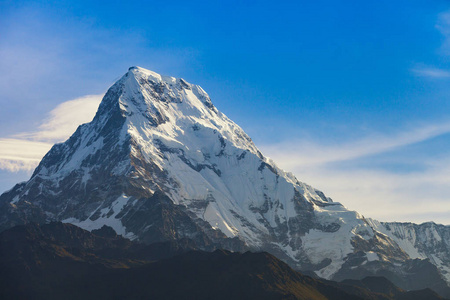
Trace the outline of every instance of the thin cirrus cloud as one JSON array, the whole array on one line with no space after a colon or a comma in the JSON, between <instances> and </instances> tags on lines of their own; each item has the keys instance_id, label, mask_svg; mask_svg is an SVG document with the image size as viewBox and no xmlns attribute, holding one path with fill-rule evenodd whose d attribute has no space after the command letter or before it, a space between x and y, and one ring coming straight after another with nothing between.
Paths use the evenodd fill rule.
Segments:
<instances>
[{"instance_id":1,"label":"thin cirrus cloud","mask_svg":"<svg viewBox=\"0 0 450 300\"><path fill-rule=\"evenodd\" d=\"M439 14L437 23L435 27L441 33L444 38L440 50L444 55L450 55L450 11L446 11Z\"/></svg>"},{"instance_id":2,"label":"thin cirrus cloud","mask_svg":"<svg viewBox=\"0 0 450 300\"><path fill-rule=\"evenodd\" d=\"M449 171L450 167L450 162L440 162L420 172L400 173L390 172L386 170L379 170L367 168L348 169L329 166L322 166L314 168L294 168L294 172L299 175L301 180L305 181L322 190L336 201L340 202L350 209L358 211L365 216L383 221L413 222L418 223L432 221L449 225L450 205L448 198L450 191L449 181L450 177Z\"/></svg>"},{"instance_id":3,"label":"thin cirrus cloud","mask_svg":"<svg viewBox=\"0 0 450 300\"><path fill-rule=\"evenodd\" d=\"M49 116L42 122L37 131L20 133L10 137L0 138L0 169L16 172L22 170L31 170L36 167L39 162L45 154L52 146L55 143L63 141L69 137L76 129L78 125L91 121L97 109L103 95L88 95L82 97L64 102L57 106L56 108L49 112Z\"/></svg>"},{"instance_id":4,"label":"thin cirrus cloud","mask_svg":"<svg viewBox=\"0 0 450 300\"><path fill-rule=\"evenodd\" d=\"M299 140L295 142L291 141L262 146L266 153L282 165L284 161L291 166L297 167L308 166L316 166L324 164L349 160L353 160L361 157L383 153L394 149L424 141L450 132L450 122L438 124L428 125L392 135L378 135L369 136L353 142L335 145L327 145L315 143L308 140Z\"/></svg>"},{"instance_id":5,"label":"thin cirrus cloud","mask_svg":"<svg viewBox=\"0 0 450 300\"><path fill-rule=\"evenodd\" d=\"M51 148L52 144L43 142L23 140L19 139L8 138L0 139L0 169L3 169L15 172L21 170L30 170L35 167L46 152Z\"/></svg>"},{"instance_id":6,"label":"thin cirrus cloud","mask_svg":"<svg viewBox=\"0 0 450 300\"><path fill-rule=\"evenodd\" d=\"M404 221L423 222L432 220L441 223L450 224L450 204L447 199L450 192L450 159L436 159L430 156L423 155L419 162L415 159L410 159L410 163L420 163L422 168L417 171L399 172L375 165L360 164L362 158L363 162L372 161L371 157L382 154L389 157L391 151L403 151L405 159L408 162L408 151L403 149L410 145L426 141L445 134L450 133L450 123L423 126L392 135L372 135L353 142L347 142L331 145L323 143L314 143L309 140L279 143L260 147L263 152L270 157L281 167L294 173L300 180L320 189L337 201L342 203L346 206L365 215L383 221Z\"/></svg>"},{"instance_id":7,"label":"thin cirrus cloud","mask_svg":"<svg viewBox=\"0 0 450 300\"><path fill-rule=\"evenodd\" d=\"M446 11L439 14L437 24L436 22L435 28L439 31L443 38L442 43L438 51L441 55L446 56L450 56L450 11ZM440 68L431 66L427 66L423 64L418 64L417 66L411 69L411 72L417 76L422 77L433 79L437 79L450 78L450 70L444 68Z\"/></svg>"},{"instance_id":8,"label":"thin cirrus cloud","mask_svg":"<svg viewBox=\"0 0 450 300\"><path fill-rule=\"evenodd\" d=\"M412 69L412 72L418 76L438 79L439 78L449 78L450 76L450 71L442 69L429 67L420 67Z\"/></svg>"}]
</instances>

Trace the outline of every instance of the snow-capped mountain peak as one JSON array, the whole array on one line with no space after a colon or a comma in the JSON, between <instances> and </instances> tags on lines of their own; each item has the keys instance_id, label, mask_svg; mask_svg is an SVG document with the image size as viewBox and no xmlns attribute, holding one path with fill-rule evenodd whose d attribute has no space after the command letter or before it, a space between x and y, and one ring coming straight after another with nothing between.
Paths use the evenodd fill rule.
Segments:
<instances>
[{"instance_id":1,"label":"snow-capped mountain peak","mask_svg":"<svg viewBox=\"0 0 450 300\"><path fill-rule=\"evenodd\" d=\"M236 250L249 249L269 251L297 268L313 271L324 278L347 278L349 273L361 274L384 268L394 269L410 258L394 239L358 214L333 201L318 190L297 180L295 176L282 170L260 152L244 131L216 108L208 95L200 86L191 84L182 79L166 76L138 67L132 68L107 91L92 122L80 126L66 142L55 145L43 159L28 182L19 185L0 197L0 204L5 206L0 221L2 228L32 220L43 222L51 220L62 220L90 230L110 225L119 235L149 243L169 239L191 238L205 248L216 246Z\"/></svg>"}]
</instances>

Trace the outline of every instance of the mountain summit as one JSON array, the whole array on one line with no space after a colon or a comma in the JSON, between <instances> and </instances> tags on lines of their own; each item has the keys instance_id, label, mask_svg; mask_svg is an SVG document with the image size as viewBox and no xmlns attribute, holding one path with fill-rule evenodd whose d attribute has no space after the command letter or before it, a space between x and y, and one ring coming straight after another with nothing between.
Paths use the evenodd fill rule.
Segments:
<instances>
[{"instance_id":1,"label":"mountain summit","mask_svg":"<svg viewBox=\"0 0 450 300\"><path fill-rule=\"evenodd\" d=\"M323 278L353 278L382 273L388 277L409 276L402 288L409 288L413 276L417 282L422 268L429 268L428 274L435 274L435 279L444 285L443 276L449 281L450 251L447 244L438 252L423 248L418 256L412 257L402 243L407 238L398 238L381 223L370 220L332 200L316 189L297 180L295 176L282 170L260 152L244 131L216 108L207 94L200 86L191 84L182 79L164 76L139 67L131 67L127 73L110 88L104 97L92 122L81 125L67 141L56 145L46 154L28 182L22 183L0 196L0 230L30 222L60 221L73 224L89 230L98 229L105 225L111 226L119 234L130 239L148 243L189 238L204 250L223 248L236 251L245 249L269 251L295 268L314 272ZM450 235L450 229L444 226L438 236ZM433 256L437 258L433 262L421 259ZM428 243L426 238L420 243Z\"/></svg>"}]
</instances>

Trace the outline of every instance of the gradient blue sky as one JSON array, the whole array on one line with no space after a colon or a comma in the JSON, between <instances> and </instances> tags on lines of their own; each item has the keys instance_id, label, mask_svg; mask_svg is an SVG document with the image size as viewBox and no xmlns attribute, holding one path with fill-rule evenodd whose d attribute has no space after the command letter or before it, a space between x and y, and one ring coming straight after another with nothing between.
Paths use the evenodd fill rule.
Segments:
<instances>
[{"instance_id":1,"label":"gradient blue sky","mask_svg":"<svg viewBox=\"0 0 450 300\"><path fill-rule=\"evenodd\" d=\"M18 147L31 152L42 143L51 143L65 139L67 134L52 135L48 131L60 126L66 115L78 110L87 120L92 117L96 105L87 105L86 95L100 95L132 65L144 67L165 75L180 77L202 86L210 95L215 105L245 130L266 155L271 157L283 168L292 172L301 180L321 189L335 200L370 217L378 219L421 222L431 220L450 225L450 2L443 1L259 1L255 3L203 1L135 1L125 4L120 1L0 1L0 192L11 188L16 182L25 180L31 175L31 166L9 161L9 152L19 152ZM67 100L74 100L79 106L68 109ZM16 144L24 141L32 144Z\"/></svg>"}]
</instances>

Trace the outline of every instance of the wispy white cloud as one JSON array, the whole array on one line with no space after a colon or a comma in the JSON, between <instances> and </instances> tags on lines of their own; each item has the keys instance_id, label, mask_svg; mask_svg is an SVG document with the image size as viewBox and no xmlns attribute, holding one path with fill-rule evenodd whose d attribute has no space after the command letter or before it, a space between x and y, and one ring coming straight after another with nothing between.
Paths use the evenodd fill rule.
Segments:
<instances>
[{"instance_id":1,"label":"wispy white cloud","mask_svg":"<svg viewBox=\"0 0 450 300\"><path fill-rule=\"evenodd\" d=\"M30 170L34 168L39 162L48 150L51 148L52 144L48 143L34 141L30 141L17 139L5 138L7 139L0 139L0 169L6 169L12 171L26 170Z\"/></svg>"},{"instance_id":2,"label":"wispy white cloud","mask_svg":"<svg viewBox=\"0 0 450 300\"><path fill-rule=\"evenodd\" d=\"M444 40L441 46L441 52L446 55L450 55L450 11L446 11L439 14L438 19L438 23L437 21L436 27L443 36Z\"/></svg>"},{"instance_id":3,"label":"wispy white cloud","mask_svg":"<svg viewBox=\"0 0 450 300\"><path fill-rule=\"evenodd\" d=\"M101 100L102 95L90 95L63 102L50 112L48 118L42 122L37 131L20 133L10 137L4 138L0 138L0 169L12 171L27 170L31 170L36 167L39 162L54 143L63 141L69 137L76 129L81 124L91 121L96 111Z\"/></svg>"},{"instance_id":4,"label":"wispy white cloud","mask_svg":"<svg viewBox=\"0 0 450 300\"><path fill-rule=\"evenodd\" d=\"M443 37L442 43L438 51L441 55L446 56L450 56L450 11L445 11L438 15L437 22L435 26L438 31L440 32ZM410 70L417 76L424 77L432 79L439 79L450 78L450 70L447 68L437 67L431 66L427 66L423 64L419 64Z\"/></svg>"},{"instance_id":5,"label":"wispy white cloud","mask_svg":"<svg viewBox=\"0 0 450 300\"><path fill-rule=\"evenodd\" d=\"M57 142L65 140L80 124L91 121L98 107L102 97L102 95L88 95L75 99L64 102L51 111L48 116L39 127L38 131L25 133L21 133L14 135L14 137L24 139L22 138L42 141L46 141Z\"/></svg>"},{"instance_id":6,"label":"wispy white cloud","mask_svg":"<svg viewBox=\"0 0 450 300\"><path fill-rule=\"evenodd\" d=\"M383 221L399 221L419 223L429 221L446 224L450 224L450 203L449 199L450 191L450 164L441 162L438 167L432 167L422 172L398 173L390 172L386 170L378 170L367 168L348 169L330 166L321 166L313 168L294 168L293 170L300 180L306 182L323 191L335 201L343 203L346 207L359 212L366 216Z\"/></svg>"},{"instance_id":7,"label":"wispy white cloud","mask_svg":"<svg viewBox=\"0 0 450 300\"><path fill-rule=\"evenodd\" d=\"M276 162L285 162L293 166L298 167L324 164L328 163L355 159L388 151L408 145L424 141L431 138L450 132L450 122L425 126L398 133L393 135L385 135L375 134L352 142L332 145L315 143L308 140L302 140L282 142L277 144L265 145L262 146L266 154L273 158Z\"/></svg>"},{"instance_id":8,"label":"wispy white cloud","mask_svg":"<svg viewBox=\"0 0 450 300\"><path fill-rule=\"evenodd\" d=\"M432 78L449 78L450 76L450 71L442 69L429 67L417 67L412 69L412 72L418 76Z\"/></svg>"},{"instance_id":9,"label":"wispy white cloud","mask_svg":"<svg viewBox=\"0 0 450 300\"><path fill-rule=\"evenodd\" d=\"M371 162L371 156L383 154L389 156L389 150L404 151L404 156L408 157L408 151L406 146L425 141L450 132L450 123L443 123L421 127L390 135L372 135L356 141L330 145L325 143L314 143L310 141L285 142L274 145L264 145L260 147L263 152L270 157L282 168L292 172L302 181L322 190L336 201L340 202L351 209L356 210L368 217L375 218L384 221L411 221L416 222L433 221L450 224L450 201L448 201L450 193L450 159L437 161L432 157L423 157L420 162L412 160L411 163L420 163L422 171L397 172L369 164L359 164L357 159L362 158L364 162Z\"/></svg>"}]
</instances>

